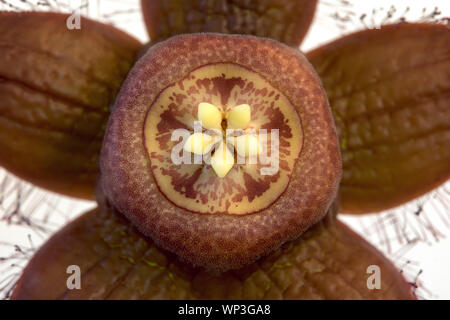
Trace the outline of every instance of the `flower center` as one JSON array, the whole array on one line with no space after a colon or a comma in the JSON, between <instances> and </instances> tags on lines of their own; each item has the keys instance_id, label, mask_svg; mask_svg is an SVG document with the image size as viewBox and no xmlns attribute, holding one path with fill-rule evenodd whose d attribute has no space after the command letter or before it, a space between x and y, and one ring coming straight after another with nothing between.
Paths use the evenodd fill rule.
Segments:
<instances>
[{"instance_id":1,"label":"flower center","mask_svg":"<svg viewBox=\"0 0 450 320\"><path fill-rule=\"evenodd\" d=\"M251 107L247 104L242 104L225 110L207 102L203 102L198 105L197 117L201 124L202 128L202 132L194 132L187 140L184 146L184 150L194 154L203 155L204 161L212 167L218 177L223 178L233 167L236 162L235 150L238 156L245 158L254 158L261 152L261 147L258 135L250 130L249 126L251 119Z\"/></svg>"},{"instance_id":2,"label":"flower center","mask_svg":"<svg viewBox=\"0 0 450 320\"><path fill-rule=\"evenodd\" d=\"M254 213L268 207L278 199L286 188L300 153L303 141L303 132L299 115L295 107L286 96L260 75L244 67L229 63L217 63L203 66L191 71L183 78L162 90L150 105L143 129L145 147L147 152L149 169L158 188L164 196L179 207L195 213L210 214L244 215ZM234 118L244 104L248 104L251 113L244 125L236 125L243 117ZM208 102L212 107L198 107L203 102ZM262 148L259 154L256 142L260 142ZM207 129L208 123L212 125L216 130ZM195 135L188 144L187 141L191 135ZM228 150L233 156L227 156ZM252 160L251 154L257 154ZM193 144L193 140L201 141ZM189 150L196 152L187 152L185 147ZM204 110L207 116L203 118Z\"/></svg>"}]
</instances>

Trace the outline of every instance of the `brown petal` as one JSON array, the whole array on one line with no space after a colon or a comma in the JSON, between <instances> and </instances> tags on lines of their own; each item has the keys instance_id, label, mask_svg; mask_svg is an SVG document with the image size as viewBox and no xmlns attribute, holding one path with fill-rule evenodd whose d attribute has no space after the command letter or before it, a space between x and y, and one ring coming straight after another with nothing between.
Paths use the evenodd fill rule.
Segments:
<instances>
[{"instance_id":1,"label":"brown petal","mask_svg":"<svg viewBox=\"0 0 450 320\"><path fill-rule=\"evenodd\" d=\"M80 30L69 30L66 26L67 15L51 13L13 13L1 12L0 20L0 164L13 173L39 186L68 195L86 198L92 198L98 171L97 159L103 138L104 128L110 107L123 80L134 62L135 56L141 45L136 39L110 26L82 18Z\"/></svg>"},{"instance_id":2,"label":"brown petal","mask_svg":"<svg viewBox=\"0 0 450 320\"><path fill-rule=\"evenodd\" d=\"M389 261L373 247L341 223L335 221L331 214L298 239L285 245L274 253L243 269L218 275L211 274L178 261L175 256L160 249L153 243L139 234L122 216L108 209L97 209L82 216L51 238L36 254L25 270L13 294L13 299L408 299L413 298L411 287ZM66 281L70 275L66 273L66 267L76 264L81 268L81 290L67 290ZM366 283L369 276L366 271L369 265L378 265L381 270L381 289L369 290Z\"/></svg>"},{"instance_id":3,"label":"brown petal","mask_svg":"<svg viewBox=\"0 0 450 320\"><path fill-rule=\"evenodd\" d=\"M383 27L379 30L367 30L350 35L319 48L307 55L321 77L329 98L340 136L344 171L341 187L343 212L358 213L380 211L404 203L433 189L450 178L450 27L443 25L401 23Z\"/></svg>"},{"instance_id":4,"label":"brown petal","mask_svg":"<svg viewBox=\"0 0 450 320\"><path fill-rule=\"evenodd\" d=\"M312 21L317 3L317 0L270 0L248 1L239 0L235 1L222 0L218 1L184 0L141 0L142 8L147 29L152 40L159 41L178 34L205 32L214 32L232 34L246 34L272 38L292 46L298 46L303 39Z\"/></svg>"}]
</instances>

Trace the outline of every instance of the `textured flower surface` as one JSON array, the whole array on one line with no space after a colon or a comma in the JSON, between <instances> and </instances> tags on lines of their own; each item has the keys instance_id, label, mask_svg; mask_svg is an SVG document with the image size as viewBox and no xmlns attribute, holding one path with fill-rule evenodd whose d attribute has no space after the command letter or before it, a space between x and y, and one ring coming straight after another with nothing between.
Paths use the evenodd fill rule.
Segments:
<instances>
[{"instance_id":1,"label":"textured flower surface","mask_svg":"<svg viewBox=\"0 0 450 320\"><path fill-rule=\"evenodd\" d=\"M151 42L145 46L116 28L82 17L82 30L67 30L69 14L0 12L0 165L22 178L47 189L80 198L96 199L98 207L58 231L33 257L20 278L12 296L16 299L291 299L412 299L414 289L382 254L336 219L337 212L367 213L387 209L421 195L447 181L450 175L450 113L448 92L450 83L450 31L447 24L402 23L354 33L304 55L291 47L300 45L312 19L317 1L283 0L282 8L272 0L250 5L245 1L219 1L220 6L209 6L209 2L142 0L142 7ZM280 129L280 173L268 178L257 174L255 159L267 150L266 137L259 129ZM168 164L171 130L186 127L190 133L183 145L183 151L202 158L200 167ZM83 289L74 291L66 289L67 267L75 261L81 267ZM380 290L369 289L366 269L375 264L383 273ZM343 168L339 192L337 188L341 174L341 160L334 140L339 142ZM330 100L330 111L323 90Z\"/></svg>"}]
</instances>

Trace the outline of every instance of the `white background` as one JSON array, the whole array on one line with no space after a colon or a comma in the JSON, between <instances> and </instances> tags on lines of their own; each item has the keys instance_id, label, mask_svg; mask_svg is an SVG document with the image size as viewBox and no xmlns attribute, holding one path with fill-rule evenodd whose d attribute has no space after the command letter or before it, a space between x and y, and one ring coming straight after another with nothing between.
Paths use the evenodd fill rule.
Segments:
<instances>
[{"instance_id":1,"label":"white background","mask_svg":"<svg viewBox=\"0 0 450 320\"><path fill-rule=\"evenodd\" d=\"M356 231L386 254L404 273L408 280L418 284L416 292L419 298L436 299L450 299L450 183L414 202L382 214L355 216L340 215L341 219L352 226ZM0 257L8 258L0 262L0 297L4 297L25 264L38 246L63 225L86 210L95 206L93 202L79 201L43 191L13 177L0 169L0 249ZM441 13L437 18L450 16L450 1L446 0L398 0L394 1L380 0L375 1L359 0L348 1L326 0L320 2L313 25L301 47L304 52L345 34L368 27L376 27L382 22L387 23L396 21L403 16L409 21L425 21L430 20L429 14L438 6ZM82 2L82 13L96 19L113 24L133 34L144 42L148 40L137 0L120 1L116 0L78 1L27 1L0 1L0 10L25 10L36 9L43 10L70 11ZM393 4L396 9L391 19L383 20ZM413 214L423 207L419 215ZM359 19L365 13L365 19Z\"/></svg>"}]
</instances>

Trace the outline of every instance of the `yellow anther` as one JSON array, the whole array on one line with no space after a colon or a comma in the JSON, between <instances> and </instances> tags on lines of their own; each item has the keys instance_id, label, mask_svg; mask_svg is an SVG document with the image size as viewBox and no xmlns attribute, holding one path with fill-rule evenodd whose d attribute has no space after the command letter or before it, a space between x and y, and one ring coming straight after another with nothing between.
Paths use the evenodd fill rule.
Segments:
<instances>
[{"instance_id":1,"label":"yellow anther","mask_svg":"<svg viewBox=\"0 0 450 320\"><path fill-rule=\"evenodd\" d=\"M227 122L227 128L232 129L243 129L247 128L250 122L251 118L251 113L250 106L247 104L243 104L236 106L231 109L228 115Z\"/></svg>"},{"instance_id":2,"label":"yellow anther","mask_svg":"<svg viewBox=\"0 0 450 320\"><path fill-rule=\"evenodd\" d=\"M184 148L185 151L190 152L196 154L204 154L210 151L214 144L216 140L215 137L199 132L191 135L187 140L183 148Z\"/></svg>"},{"instance_id":3,"label":"yellow anther","mask_svg":"<svg viewBox=\"0 0 450 320\"><path fill-rule=\"evenodd\" d=\"M203 102L198 105L198 118L202 123L202 127L208 129L221 129L222 115L221 111L215 106L209 103Z\"/></svg>"},{"instance_id":4,"label":"yellow anther","mask_svg":"<svg viewBox=\"0 0 450 320\"><path fill-rule=\"evenodd\" d=\"M211 158L211 165L217 176L221 178L225 177L227 173L231 170L234 164L234 156L227 147L224 143L221 143Z\"/></svg>"}]
</instances>

